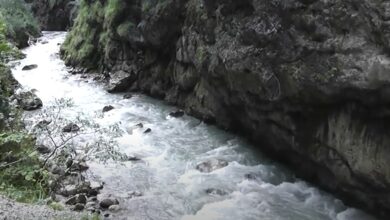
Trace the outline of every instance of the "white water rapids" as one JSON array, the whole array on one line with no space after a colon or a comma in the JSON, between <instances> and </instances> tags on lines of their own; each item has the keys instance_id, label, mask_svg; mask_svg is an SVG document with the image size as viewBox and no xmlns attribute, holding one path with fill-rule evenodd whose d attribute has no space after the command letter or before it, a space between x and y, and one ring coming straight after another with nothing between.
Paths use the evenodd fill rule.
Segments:
<instances>
[{"instance_id":1,"label":"white water rapids","mask_svg":"<svg viewBox=\"0 0 390 220\"><path fill-rule=\"evenodd\" d=\"M111 194L120 200L121 211L113 215L111 219L160 220L321 220L364 220L375 219L361 211L347 207L338 199L301 180L295 178L292 172L265 157L243 139L234 135L202 123L192 117L173 118L168 116L175 108L157 100L138 94L130 99L123 99L123 94L108 94L99 83L69 74L63 62L58 55L60 43L64 41L66 32L45 32L39 42L23 51L27 56L13 71L14 76L24 87L37 90L36 94L43 100L44 108L60 98L71 98L74 105L65 110L66 117L74 117L79 113L103 127L116 124L125 132L117 139L119 152L138 156L143 160L139 162L119 162L111 161L104 163L97 160L87 162L90 167L86 174L90 179L105 182L102 194ZM197 164L213 158L227 160L230 165L209 173L202 173L195 169ZM111 105L116 108L100 117L97 116L105 105ZM39 67L30 71L22 71L22 66L36 63ZM129 198L128 192L136 190L142 192L142 197ZM135 129L132 133L126 132L132 126L143 122L144 128ZM38 116L39 110L27 115L29 120ZM206 193L207 189L217 189L226 193ZM246 174L256 175L256 179L246 178ZM144 135L145 128L151 128L152 132ZM90 140L86 137L84 145Z\"/></svg>"}]
</instances>

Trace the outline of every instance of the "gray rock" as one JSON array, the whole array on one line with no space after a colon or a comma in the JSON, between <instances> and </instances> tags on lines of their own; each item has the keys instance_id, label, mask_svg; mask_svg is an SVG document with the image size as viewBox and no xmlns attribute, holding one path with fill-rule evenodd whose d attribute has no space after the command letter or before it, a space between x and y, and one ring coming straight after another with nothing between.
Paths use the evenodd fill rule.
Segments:
<instances>
[{"instance_id":1,"label":"gray rock","mask_svg":"<svg viewBox=\"0 0 390 220\"><path fill-rule=\"evenodd\" d=\"M38 145L36 148L37 151L42 154L47 154L51 152L50 148L46 146L42 145Z\"/></svg>"},{"instance_id":2,"label":"gray rock","mask_svg":"<svg viewBox=\"0 0 390 220\"><path fill-rule=\"evenodd\" d=\"M29 111L35 110L41 108L43 105L42 100L37 97L32 91L25 91L19 90L19 91L15 93L15 99L17 100L17 104L24 110Z\"/></svg>"},{"instance_id":3,"label":"gray rock","mask_svg":"<svg viewBox=\"0 0 390 220\"><path fill-rule=\"evenodd\" d=\"M212 159L201 163L196 166L196 169L200 171L200 172L209 173L218 169L220 169L227 166L228 164L228 162L224 160L218 159Z\"/></svg>"},{"instance_id":4,"label":"gray rock","mask_svg":"<svg viewBox=\"0 0 390 220\"><path fill-rule=\"evenodd\" d=\"M110 198L106 198L104 199L99 202L99 206L102 208L106 209L113 205L115 205L119 204L119 201L116 199Z\"/></svg>"},{"instance_id":5,"label":"gray rock","mask_svg":"<svg viewBox=\"0 0 390 220\"><path fill-rule=\"evenodd\" d=\"M78 203L76 204L72 207L73 212L74 211L80 211L84 210L85 206L84 204Z\"/></svg>"},{"instance_id":6,"label":"gray rock","mask_svg":"<svg viewBox=\"0 0 390 220\"><path fill-rule=\"evenodd\" d=\"M35 64L30 64L32 65L27 65L22 68L23 71L27 71L30 70L35 69L39 66Z\"/></svg>"},{"instance_id":7,"label":"gray rock","mask_svg":"<svg viewBox=\"0 0 390 220\"><path fill-rule=\"evenodd\" d=\"M184 111L180 110L179 110L177 111L176 111L169 113L169 116L176 118L178 118L184 116Z\"/></svg>"},{"instance_id":8,"label":"gray rock","mask_svg":"<svg viewBox=\"0 0 390 220\"><path fill-rule=\"evenodd\" d=\"M108 210L111 212L118 212L120 210L120 206L118 205L113 205L109 206Z\"/></svg>"},{"instance_id":9,"label":"gray rock","mask_svg":"<svg viewBox=\"0 0 390 220\"><path fill-rule=\"evenodd\" d=\"M106 89L107 89L108 92L119 92L123 91L130 86L135 79L135 75L132 73L121 70L110 74L110 77L109 82Z\"/></svg>"},{"instance_id":10,"label":"gray rock","mask_svg":"<svg viewBox=\"0 0 390 220\"><path fill-rule=\"evenodd\" d=\"M79 194L74 196L73 196L68 199L65 203L65 204L70 205L76 205L78 203L82 204L86 204L87 200L87 198L85 194Z\"/></svg>"},{"instance_id":11,"label":"gray rock","mask_svg":"<svg viewBox=\"0 0 390 220\"><path fill-rule=\"evenodd\" d=\"M80 130L80 128L77 124L71 123L69 123L69 124L65 126L62 130L63 132L68 133L72 132L76 132Z\"/></svg>"},{"instance_id":12,"label":"gray rock","mask_svg":"<svg viewBox=\"0 0 390 220\"><path fill-rule=\"evenodd\" d=\"M102 111L103 113L106 112L110 111L116 108L112 107L114 106L109 105L107 106L105 106Z\"/></svg>"},{"instance_id":13,"label":"gray rock","mask_svg":"<svg viewBox=\"0 0 390 220\"><path fill-rule=\"evenodd\" d=\"M134 96L131 94L126 94L122 97L125 99L130 99Z\"/></svg>"}]
</instances>

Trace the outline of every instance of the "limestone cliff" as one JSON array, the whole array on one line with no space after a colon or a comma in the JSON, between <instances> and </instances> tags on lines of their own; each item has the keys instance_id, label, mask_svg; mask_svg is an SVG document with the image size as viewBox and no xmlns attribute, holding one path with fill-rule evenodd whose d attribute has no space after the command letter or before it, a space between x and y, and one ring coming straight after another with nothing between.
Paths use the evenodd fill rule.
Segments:
<instances>
[{"instance_id":1,"label":"limestone cliff","mask_svg":"<svg viewBox=\"0 0 390 220\"><path fill-rule=\"evenodd\" d=\"M302 176L339 195L349 203L385 216L390 214L390 168L387 163L390 159L390 86L390 2L383 0L172 0L83 0L81 4L78 18L62 49L62 56L67 64L103 72L110 76L109 91L141 91L182 107L189 113L204 120L245 135L263 149L291 166Z\"/></svg>"}]
</instances>

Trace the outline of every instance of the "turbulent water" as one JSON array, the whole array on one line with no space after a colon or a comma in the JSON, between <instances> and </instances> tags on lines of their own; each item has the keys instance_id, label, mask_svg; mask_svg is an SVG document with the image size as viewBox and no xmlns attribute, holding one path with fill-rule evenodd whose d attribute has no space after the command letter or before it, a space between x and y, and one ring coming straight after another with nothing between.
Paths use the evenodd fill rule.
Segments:
<instances>
[{"instance_id":1,"label":"turbulent water","mask_svg":"<svg viewBox=\"0 0 390 220\"><path fill-rule=\"evenodd\" d=\"M92 180L106 183L101 194L110 194L120 199L121 211L111 218L115 219L138 219L169 220L178 219L189 220L193 219L206 220L283 220L325 220L330 219L347 220L366 220L374 219L361 211L344 206L340 200L297 178L289 171L265 157L244 140L234 135L202 123L193 117L173 118L167 115L176 108L142 95L136 94L130 99L123 99L123 94L110 94L105 91L102 85L92 80L70 75L58 55L59 46L67 34L60 32L46 32L37 44L23 50L28 55L13 71L15 77L26 88L35 89L38 96L43 100L44 106L51 106L60 98L72 99L73 105L62 111L66 118L71 120L81 115L88 121L98 124L103 128L115 125L119 126L119 137L114 136L117 144L115 149L124 154L140 157L142 161L134 162L90 160L87 164L91 167L85 174ZM215 158L229 161L229 165L209 173L202 173L195 169L197 164ZM91 135L77 137L81 146L96 142ZM42 110L26 114L27 120L39 120ZM22 67L29 64L37 64L39 68L29 71L21 71ZM102 115L102 108L107 105L113 105L115 109ZM128 194L132 191L142 192L143 196L132 198ZM152 132L147 134L143 133L146 128L151 128ZM133 127L139 123L143 123L144 128ZM217 193L210 193L211 189L218 189ZM111 133L107 133L105 138L110 138Z\"/></svg>"}]
</instances>

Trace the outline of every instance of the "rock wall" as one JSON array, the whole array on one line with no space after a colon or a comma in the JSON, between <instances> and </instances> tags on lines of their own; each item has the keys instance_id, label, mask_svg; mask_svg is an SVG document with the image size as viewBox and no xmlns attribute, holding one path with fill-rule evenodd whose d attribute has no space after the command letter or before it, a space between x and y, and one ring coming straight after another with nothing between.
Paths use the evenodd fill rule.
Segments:
<instances>
[{"instance_id":1,"label":"rock wall","mask_svg":"<svg viewBox=\"0 0 390 220\"><path fill-rule=\"evenodd\" d=\"M365 209L383 217L390 215L390 168L387 164L390 158L389 135L390 105L390 3L384 0L155 0L106 0L94 1L86 0L81 2L80 14L61 51L62 56L68 65L83 67L90 71L100 71L110 77L107 87L109 91L141 91L184 108L189 113L206 121L243 134L256 143L258 147L291 166L301 176L344 198L348 203Z\"/></svg>"},{"instance_id":2,"label":"rock wall","mask_svg":"<svg viewBox=\"0 0 390 220\"><path fill-rule=\"evenodd\" d=\"M29 4L33 13L38 20L41 26L41 29L45 31L65 31L73 25L73 21L77 15L79 0L25 0L25 2Z\"/></svg>"}]
</instances>

